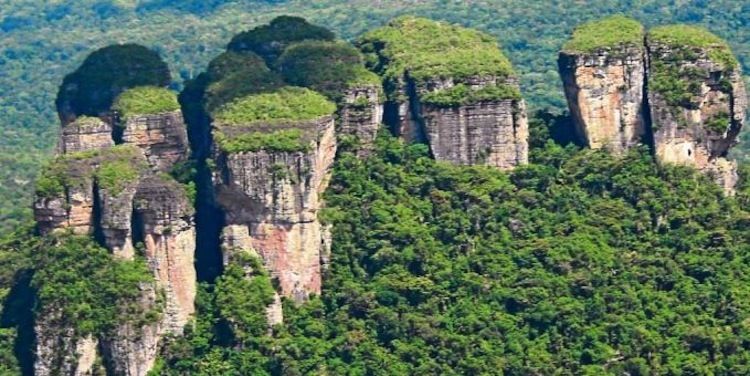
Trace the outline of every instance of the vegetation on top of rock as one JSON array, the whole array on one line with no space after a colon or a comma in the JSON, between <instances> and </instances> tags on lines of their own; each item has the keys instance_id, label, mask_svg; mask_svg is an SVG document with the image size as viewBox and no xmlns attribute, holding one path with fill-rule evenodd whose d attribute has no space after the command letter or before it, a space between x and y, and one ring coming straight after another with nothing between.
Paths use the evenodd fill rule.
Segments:
<instances>
[{"instance_id":1,"label":"vegetation on top of rock","mask_svg":"<svg viewBox=\"0 0 750 376\"><path fill-rule=\"evenodd\" d=\"M49 162L43 169L37 180L36 193L37 197L50 198L60 197L65 191L65 187L78 186L85 184L95 178L102 189L106 189L112 194L118 194L126 185L135 181L147 167L146 161L139 149L132 145L118 145L107 149L89 150L59 156Z\"/></svg>"},{"instance_id":2,"label":"vegetation on top of rock","mask_svg":"<svg viewBox=\"0 0 750 376\"><path fill-rule=\"evenodd\" d=\"M643 45L645 32L642 24L634 19L621 15L616 15L599 20L589 22L579 26L574 31L572 37L563 47L563 50L567 52L577 52L590 53L605 48L611 48L624 46L644 49Z\"/></svg>"},{"instance_id":3,"label":"vegetation on top of rock","mask_svg":"<svg viewBox=\"0 0 750 376\"><path fill-rule=\"evenodd\" d=\"M681 59L690 59L697 58L694 53L690 54L691 51L684 50L694 48L705 50L709 58L714 62L722 65L725 69L730 70L735 68L739 64L726 41L702 27L682 24L673 25L661 26L651 29L648 34L649 41L661 43L665 44L679 51L682 55L674 52L673 57Z\"/></svg>"},{"instance_id":4,"label":"vegetation on top of rock","mask_svg":"<svg viewBox=\"0 0 750 376\"><path fill-rule=\"evenodd\" d=\"M253 53L241 54L229 51L221 54L210 62L207 72L208 85L205 90L204 102L207 110L212 111L238 98L251 94L273 91L283 86L283 81L275 72L271 71L262 58Z\"/></svg>"},{"instance_id":5,"label":"vegetation on top of rock","mask_svg":"<svg viewBox=\"0 0 750 376\"><path fill-rule=\"evenodd\" d=\"M272 152L304 152L310 149L310 140L306 138L302 129L282 129L268 132L266 131L251 131L229 137L220 131L214 133L214 139L221 150L230 153L253 152L264 150Z\"/></svg>"},{"instance_id":6,"label":"vegetation on top of rock","mask_svg":"<svg viewBox=\"0 0 750 376\"><path fill-rule=\"evenodd\" d=\"M92 127L99 126L104 123L103 120L97 117L84 115L76 118L73 124L75 124L81 127L87 128L88 127Z\"/></svg>"},{"instance_id":7,"label":"vegetation on top of rock","mask_svg":"<svg viewBox=\"0 0 750 376\"><path fill-rule=\"evenodd\" d=\"M489 85L475 89L463 84L458 84L452 87L427 93L420 98L423 103L433 105L439 107L453 107L484 102L497 101L511 99L518 100L522 98L520 91L517 87L505 84Z\"/></svg>"},{"instance_id":8,"label":"vegetation on top of rock","mask_svg":"<svg viewBox=\"0 0 750 376\"><path fill-rule=\"evenodd\" d=\"M228 50L238 52L253 52L259 55L271 66L289 44L305 40L335 40L335 34L327 29L322 27L310 24L304 18L289 16L281 16L272 20L270 24L257 27L234 36L227 47Z\"/></svg>"},{"instance_id":9,"label":"vegetation on top of rock","mask_svg":"<svg viewBox=\"0 0 750 376\"><path fill-rule=\"evenodd\" d=\"M250 95L240 98L221 107L213 113L214 120L220 125L245 125L257 123L273 123L310 120L333 114L337 107L322 95L307 88L293 87L285 87L273 92Z\"/></svg>"},{"instance_id":10,"label":"vegetation on top of rock","mask_svg":"<svg viewBox=\"0 0 750 376\"><path fill-rule=\"evenodd\" d=\"M124 44L105 47L90 54L77 70L65 77L59 90L56 102L58 112L64 120L69 120L73 117L83 115L97 116L109 110L115 98L122 92L130 88L141 86L149 86L166 87L171 81L169 69L167 65L156 52L136 44Z\"/></svg>"},{"instance_id":11,"label":"vegetation on top of rock","mask_svg":"<svg viewBox=\"0 0 750 376\"><path fill-rule=\"evenodd\" d=\"M177 95L175 92L165 88L153 86L139 86L125 91L116 98L112 107L115 111L116 109L124 119L137 115L157 114L179 110L180 106L177 100Z\"/></svg>"},{"instance_id":12,"label":"vegetation on top of rock","mask_svg":"<svg viewBox=\"0 0 750 376\"><path fill-rule=\"evenodd\" d=\"M108 334L119 325L126 323L144 323L153 322L159 318L161 307L143 307L138 303L142 293L141 288L143 284L153 283L153 275L142 260L130 261L116 259L105 249L97 245L90 238L65 235L45 242L36 249L34 272L31 285L37 292L36 314L43 318L48 316L59 317L59 321L54 323L62 328L73 327L77 336Z\"/></svg>"},{"instance_id":13,"label":"vegetation on top of rock","mask_svg":"<svg viewBox=\"0 0 750 376\"><path fill-rule=\"evenodd\" d=\"M290 45L280 57L276 66L287 83L296 86L301 86L313 89L325 95L334 100L339 100L346 89L356 86L373 85L380 87L381 82L379 77L365 68L362 55L356 48L344 41L314 41L310 40Z\"/></svg>"},{"instance_id":14,"label":"vegetation on top of rock","mask_svg":"<svg viewBox=\"0 0 750 376\"><path fill-rule=\"evenodd\" d=\"M407 71L409 76L419 82L424 82L432 78L453 78L459 80L470 77L483 76L507 77L514 74L510 61L502 54L495 38L478 31L447 23L409 16L403 16L392 21L387 25L367 33L358 39L357 44L366 55L366 60L369 67L393 82L398 82Z\"/></svg>"}]
</instances>

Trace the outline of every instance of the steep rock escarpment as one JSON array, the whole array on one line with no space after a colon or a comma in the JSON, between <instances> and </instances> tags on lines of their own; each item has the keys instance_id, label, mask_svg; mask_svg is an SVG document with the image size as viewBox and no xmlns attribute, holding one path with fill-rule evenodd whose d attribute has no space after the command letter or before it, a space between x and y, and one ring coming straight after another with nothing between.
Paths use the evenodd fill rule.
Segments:
<instances>
[{"instance_id":1,"label":"steep rock escarpment","mask_svg":"<svg viewBox=\"0 0 750 376\"><path fill-rule=\"evenodd\" d=\"M359 85L346 90L339 104L339 117L340 119L337 131L338 136L344 135L353 136L358 140L359 144L358 154L362 156L368 155L373 149L376 136L383 118L383 106L381 98L382 95L380 85Z\"/></svg>"},{"instance_id":2,"label":"steep rock escarpment","mask_svg":"<svg viewBox=\"0 0 750 376\"><path fill-rule=\"evenodd\" d=\"M324 248L327 228L318 221L317 213L321 205L321 196L327 185L336 151L333 114L335 105L319 94L307 89L284 88L274 93L253 95L244 98L214 113L213 131L216 142L214 149L214 184L218 203L225 213L222 245L226 261L237 251L251 252L259 256L277 284L279 294L301 303L311 294L321 294L321 259L328 251ZM278 112L278 118L255 118L254 106L271 103ZM269 322L273 324L282 320L278 297L275 304L269 308ZM286 118L287 114L305 114L303 118ZM302 107L315 109L305 112Z\"/></svg>"},{"instance_id":3,"label":"steep rock escarpment","mask_svg":"<svg viewBox=\"0 0 750 376\"><path fill-rule=\"evenodd\" d=\"M462 165L484 164L504 169L509 169L528 162L528 127L525 106L511 65L492 38L479 32L444 23L410 17L403 17L392 21L389 25L366 34L357 43L367 57L368 66L384 78L387 98L384 117L386 123L408 141L428 142L434 158Z\"/></svg>"},{"instance_id":4,"label":"steep rock escarpment","mask_svg":"<svg viewBox=\"0 0 750 376\"><path fill-rule=\"evenodd\" d=\"M162 62L152 51L137 57L131 54L143 50L139 45L110 46L92 54L80 69L66 78L57 101L63 128L57 156L40 177L34 209L38 229L41 234L64 231L91 236L118 257L127 260L135 258L138 243L153 274L155 283L142 284L136 304L148 311L162 311L161 319L149 323L125 322L110 332L84 338L74 338L72 329L54 321L54 312L38 317L35 324L37 374L86 374L98 355L115 375L145 375L154 363L160 341L165 334L180 334L193 313L197 281L193 260L195 248L195 232L192 201L186 189L167 174L190 156L185 125L174 93L160 86L166 85Z\"/></svg>"},{"instance_id":5,"label":"steep rock escarpment","mask_svg":"<svg viewBox=\"0 0 750 376\"><path fill-rule=\"evenodd\" d=\"M648 34L648 47L650 59L648 100L650 104L655 154L660 162L690 165L712 176L730 194L738 179L734 163L725 159L730 148L736 143L738 135L743 125L747 108L747 96L739 64L724 41L702 29L685 26L668 26L656 28Z\"/></svg>"},{"instance_id":6,"label":"steep rock escarpment","mask_svg":"<svg viewBox=\"0 0 750 376\"><path fill-rule=\"evenodd\" d=\"M614 152L621 153L640 142L650 143L659 163L679 164L692 166L712 177L728 194L732 194L738 179L735 163L726 159L727 152L735 143L744 121L747 107L747 96L739 65L725 41L700 28L680 25L660 27L651 30L645 38L642 26L635 21L619 16L586 24L577 29L560 54L559 67L573 120L582 138L592 149L605 147Z\"/></svg>"},{"instance_id":7,"label":"steep rock escarpment","mask_svg":"<svg viewBox=\"0 0 750 376\"><path fill-rule=\"evenodd\" d=\"M560 53L558 63L564 89L575 128L580 139L593 149L605 148L619 154L640 143L646 131L644 115L644 91L646 68L645 48L643 42L645 35L644 28L636 21L619 16L585 24L576 29L572 38Z\"/></svg>"}]
</instances>

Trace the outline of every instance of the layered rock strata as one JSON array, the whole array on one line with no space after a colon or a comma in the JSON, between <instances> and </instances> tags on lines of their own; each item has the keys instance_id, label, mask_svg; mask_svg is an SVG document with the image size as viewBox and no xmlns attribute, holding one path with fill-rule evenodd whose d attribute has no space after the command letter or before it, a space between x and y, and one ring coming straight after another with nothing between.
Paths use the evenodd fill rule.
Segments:
<instances>
[{"instance_id":1,"label":"layered rock strata","mask_svg":"<svg viewBox=\"0 0 750 376\"><path fill-rule=\"evenodd\" d=\"M156 114L148 114L131 116L127 118L122 126L124 130L122 135L123 143L135 145L142 149L151 166L160 171L169 171L175 164L187 160L189 156L189 148L185 123L180 110Z\"/></svg>"}]
</instances>

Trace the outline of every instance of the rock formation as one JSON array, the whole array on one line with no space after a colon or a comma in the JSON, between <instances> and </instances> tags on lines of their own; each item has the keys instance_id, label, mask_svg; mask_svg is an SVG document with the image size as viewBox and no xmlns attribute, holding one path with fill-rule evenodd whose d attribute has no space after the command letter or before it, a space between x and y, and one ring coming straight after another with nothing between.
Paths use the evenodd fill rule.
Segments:
<instances>
[{"instance_id":1,"label":"rock formation","mask_svg":"<svg viewBox=\"0 0 750 376\"><path fill-rule=\"evenodd\" d=\"M576 29L572 39L560 54L558 63L573 122L579 137L590 147L596 149L605 148L619 154L641 142L646 130L644 115L644 90L646 67L643 26L636 21L618 16L586 24ZM592 37L614 34L617 37L591 41Z\"/></svg>"},{"instance_id":2,"label":"rock formation","mask_svg":"<svg viewBox=\"0 0 750 376\"><path fill-rule=\"evenodd\" d=\"M725 42L702 29L684 26L657 27L648 34L648 45L650 60L648 100L650 104L655 154L660 162L690 165L711 175L729 194L738 180L735 163L725 159L729 150L734 144L743 125L747 108L747 96L739 64L734 57Z\"/></svg>"},{"instance_id":3,"label":"rock formation","mask_svg":"<svg viewBox=\"0 0 750 376\"><path fill-rule=\"evenodd\" d=\"M650 142L658 162L693 166L713 178L729 195L738 181L735 163L724 158L734 144L744 121L747 105L747 96L739 65L725 42L703 29L686 26L666 26L652 29L644 40L643 28L635 21L618 16L580 26L559 56L560 71L573 120L582 138L592 149L605 147L619 154L640 142Z\"/></svg>"},{"instance_id":4,"label":"rock formation","mask_svg":"<svg viewBox=\"0 0 750 376\"><path fill-rule=\"evenodd\" d=\"M110 47L92 54L80 69L66 79L58 99L63 128L56 159L47 167L39 181L34 211L39 232L43 234L70 230L77 234L92 236L117 257L130 260L135 257L137 245L143 244L143 254L155 278L155 283L142 285L139 305L148 310L159 308L163 313L159 321L148 324L124 322L111 333L98 333L99 337L75 338L72 330L54 320L54 310L36 320L35 329L37 340L35 369L37 375L58 374L88 374L95 358L100 355L115 375L145 376L155 361L159 343L165 334L180 334L193 314L197 280L193 260L195 249L195 231L192 201L185 187L168 175L175 165L190 158L185 125L174 93L157 86L137 86L143 80L145 85L161 84L162 70L139 72L151 66L158 68L164 63L154 62L150 52L138 64L128 65L129 53L143 49L128 45ZM102 70L92 73L86 69L107 67L116 64L109 73L123 77L102 76ZM125 60L112 62L112 55ZM94 103L83 100L96 97Z\"/></svg>"},{"instance_id":5,"label":"rock formation","mask_svg":"<svg viewBox=\"0 0 750 376\"><path fill-rule=\"evenodd\" d=\"M386 123L399 135L411 142L428 142L434 158L462 165L484 164L504 169L509 169L528 162L528 127L524 102L520 95L518 84L509 61L501 52L492 38L479 32L444 23L411 17L403 17L393 21L385 27L366 34L359 40L358 45L369 58L370 68L384 77L387 98L384 117Z\"/></svg>"},{"instance_id":6,"label":"rock formation","mask_svg":"<svg viewBox=\"0 0 750 376\"><path fill-rule=\"evenodd\" d=\"M318 220L317 213L321 206L321 196L327 185L336 150L333 113L335 106L320 95L308 90L282 90L282 97L274 98L281 104L292 107L318 100L321 111L318 115L305 120L273 119L231 125L220 118L228 116L219 113L214 120L214 136L217 141L213 155L217 168L214 174L214 183L217 194L217 201L225 213L225 227L222 234L222 244L226 260L236 251L252 252L260 256L271 275L278 283L278 293L301 303L311 294L321 294L321 257L328 252L324 247L327 229ZM276 298L277 304L269 308L269 321L275 324L281 319L279 302ZM261 95L246 98L248 104L269 100ZM287 145L273 143L273 139L287 139Z\"/></svg>"},{"instance_id":7,"label":"rock formation","mask_svg":"<svg viewBox=\"0 0 750 376\"><path fill-rule=\"evenodd\" d=\"M346 90L339 104L339 111L340 123L337 129L337 135L347 135L356 137L359 144L358 154L365 157L373 149L376 136L383 118L383 106L381 99L381 89L379 85L359 85Z\"/></svg>"}]
</instances>

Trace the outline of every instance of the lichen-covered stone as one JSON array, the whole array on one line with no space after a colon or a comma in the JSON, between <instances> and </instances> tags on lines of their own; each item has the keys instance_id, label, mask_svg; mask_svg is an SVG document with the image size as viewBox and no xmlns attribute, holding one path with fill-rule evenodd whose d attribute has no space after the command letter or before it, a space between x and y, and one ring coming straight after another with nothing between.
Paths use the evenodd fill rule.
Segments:
<instances>
[{"instance_id":1,"label":"lichen-covered stone","mask_svg":"<svg viewBox=\"0 0 750 376\"><path fill-rule=\"evenodd\" d=\"M646 131L644 115L645 52L643 46L616 46L618 47L600 49L595 52L582 53L565 51L561 52L558 62L566 96L576 130L580 139L593 149L606 148L615 153L621 153L640 143Z\"/></svg>"}]
</instances>

